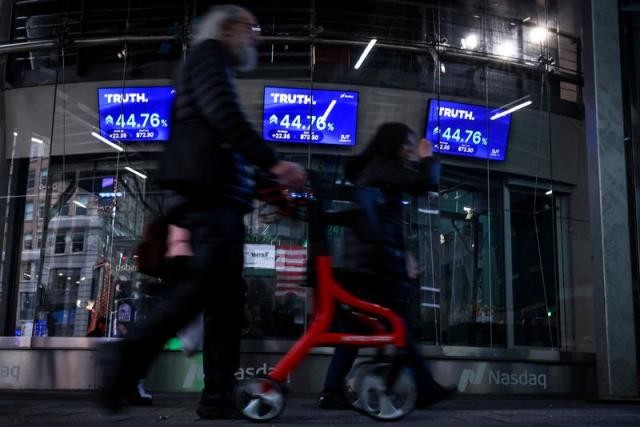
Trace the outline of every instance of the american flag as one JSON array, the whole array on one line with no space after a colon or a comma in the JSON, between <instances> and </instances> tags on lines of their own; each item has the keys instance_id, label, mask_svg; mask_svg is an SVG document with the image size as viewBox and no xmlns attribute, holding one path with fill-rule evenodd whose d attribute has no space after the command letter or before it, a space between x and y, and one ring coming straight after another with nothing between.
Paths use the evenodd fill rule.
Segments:
<instances>
[{"instance_id":1,"label":"american flag","mask_svg":"<svg viewBox=\"0 0 640 427\"><path fill-rule=\"evenodd\" d=\"M107 261L103 259L99 259L94 266L94 270L103 269L103 281L100 289L98 298L91 310L91 320L86 332L88 333L92 332L97 326L97 321L102 318L108 321L110 309L110 304L112 297L113 291L111 279L111 264Z\"/></svg>"},{"instance_id":2,"label":"american flag","mask_svg":"<svg viewBox=\"0 0 640 427\"><path fill-rule=\"evenodd\" d=\"M307 293L307 288L300 286L306 283L307 248L302 246L290 245L285 246L276 246L276 259L275 263L276 271L276 285L275 296L282 296L288 293L293 293L300 296L305 297Z\"/></svg>"}]
</instances>

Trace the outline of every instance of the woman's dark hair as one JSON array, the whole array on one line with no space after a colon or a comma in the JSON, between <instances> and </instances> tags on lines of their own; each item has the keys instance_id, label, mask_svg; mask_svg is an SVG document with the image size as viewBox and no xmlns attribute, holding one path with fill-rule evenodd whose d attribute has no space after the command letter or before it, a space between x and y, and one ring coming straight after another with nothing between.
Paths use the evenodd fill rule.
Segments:
<instances>
[{"instance_id":1,"label":"woman's dark hair","mask_svg":"<svg viewBox=\"0 0 640 427\"><path fill-rule=\"evenodd\" d=\"M345 166L345 175L348 180L354 182L360 173L371 160L378 157L385 158L391 161L399 159L402 146L406 143L410 135L415 134L407 125L397 122L388 122L379 126L375 134L361 154L348 160Z\"/></svg>"}]
</instances>

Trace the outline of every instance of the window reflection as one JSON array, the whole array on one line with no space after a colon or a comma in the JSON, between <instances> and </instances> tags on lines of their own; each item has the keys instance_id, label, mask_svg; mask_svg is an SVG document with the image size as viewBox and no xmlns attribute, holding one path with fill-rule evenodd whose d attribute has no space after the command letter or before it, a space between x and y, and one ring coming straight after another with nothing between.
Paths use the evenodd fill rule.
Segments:
<instances>
[{"instance_id":1,"label":"window reflection","mask_svg":"<svg viewBox=\"0 0 640 427\"><path fill-rule=\"evenodd\" d=\"M492 108L528 95L533 102L530 113L514 121L510 138L519 144L509 148L505 164L488 165L480 160L440 158L445 165L442 191L406 203L407 244L418 265L419 277L414 290L414 326L421 340L429 344L498 347L513 345L559 347L561 332L558 270L557 221L553 200L546 211L530 191L511 192L508 205L503 202L503 191L510 176L533 176L531 162L550 170L550 142L532 135L557 121L580 116L579 37L557 33L553 8L546 23L536 2L503 2L504 9L472 2L456 2L445 8L419 2L358 1L338 6L320 0L308 8L254 4L265 37L257 72L240 77L237 84L252 121L261 124L263 86L357 90L362 100L358 114L358 146L349 150L312 146L276 146L283 156L320 172L326 183L342 182L342 161L359 150L378 123L389 120L405 121L423 135L429 98L476 104ZM145 224L158 213L161 199L149 182L123 168L153 171L157 166L158 146L125 145L127 152L120 155L90 135L96 131L95 89L123 81L125 86L156 85L159 77L165 86L182 54L180 43L172 38L189 13L178 4L156 20L147 21L143 15L155 8L151 6L132 11L130 31L151 34L158 30L170 40L127 45L127 63L117 56L123 46L68 47L63 58L46 50L14 54L7 61L7 80L17 89L42 90L35 99L28 98L19 113L43 128L14 133L21 179L15 195L16 217L22 221L15 278L16 334L58 336L127 336L154 308L154 297L162 289L155 280L138 274L133 252ZM248 255L245 276L248 293L245 338L298 338L313 314L313 290L307 287L307 224L282 218L271 208L259 202L246 219ZM59 17L39 16L37 1L17 5L15 33L24 40L52 36L62 23ZM66 36L109 35L114 34L113 22L105 22L88 3L83 10L68 10ZM55 111L49 116L37 109L56 82ZM353 67L369 39L378 38L378 42L358 71ZM340 259L341 230L330 228L337 263ZM250 258L252 250L266 254L274 262L266 264ZM534 139L548 153L539 157L529 142ZM323 40L309 49L310 34ZM116 16L127 16L126 9L116 8ZM554 80L546 79L548 70L554 69ZM52 119L54 135L47 135ZM311 9L316 20L309 26Z\"/></svg>"}]
</instances>

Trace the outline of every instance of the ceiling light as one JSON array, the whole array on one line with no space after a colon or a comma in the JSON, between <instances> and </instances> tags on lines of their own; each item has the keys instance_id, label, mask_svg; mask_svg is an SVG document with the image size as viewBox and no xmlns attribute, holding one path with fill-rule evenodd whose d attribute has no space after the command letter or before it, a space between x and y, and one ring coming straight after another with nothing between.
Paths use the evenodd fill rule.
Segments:
<instances>
[{"instance_id":1,"label":"ceiling light","mask_svg":"<svg viewBox=\"0 0 640 427\"><path fill-rule=\"evenodd\" d=\"M495 120L502 117L512 113L513 112L528 106L532 104L532 100L527 100L508 109L501 112L497 113L490 117L490 120Z\"/></svg>"},{"instance_id":2,"label":"ceiling light","mask_svg":"<svg viewBox=\"0 0 640 427\"><path fill-rule=\"evenodd\" d=\"M13 134L13 136L17 137L18 136L18 132L14 131Z\"/></svg>"},{"instance_id":3,"label":"ceiling light","mask_svg":"<svg viewBox=\"0 0 640 427\"><path fill-rule=\"evenodd\" d=\"M45 142L42 139L34 137L32 137L31 140L33 143L43 144Z\"/></svg>"},{"instance_id":4,"label":"ceiling light","mask_svg":"<svg viewBox=\"0 0 640 427\"><path fill-rule=\"evenodd\" d=\"M475 34L471 34L466 37L462 39L461 40L461 45L462 49L470 49L472 50L476 48L478 44L478 39L476 35Z\"/></svg>"},{"instance_id":5,"label":"ceiling light","mask_svg":"<svg viewBox=\"0 0 640 427\"><path fill-rule=\"evenodd\" d=\"M440 64L440 70L442 74L446 73L446 68L444 63L442 61Z\"/></svg>"},{"instance_id":6,"label":"ceiling light","mask_svg":"<svg viewBox=\"0 0 640 427\"><path fill-rule=\"evenodd\" d=\"M124 169L138 176L143 179L147 179L147 175L143 174L143 173L136 170L130 167L126 166Z\"/></svg>"},{"instance_id":7,"label":"ceiling light","mask_svg":"<svg viewBox=\"0 0 640 427\"><path fill-rule=\"evenodd\" d=\"M370 52L373 47L376 43L378 39L372 38L358 60L354 67L354 69L359 69L362 64L367 56Z\"/></svg>"},{"instance_id":8,"label":"ceiling light","mask_svg":"<svg viewBox=\"0 0 640 427\"><path fill-rule=\"evenodd\" d=\"M548 196L553 194L553 190L549 190L544 194Z\"/></svg>"},{"instance_id":9,"label":"ceiling light","mask_svg":"<svg viewBox=\"0 0 640 427\"><path fill-rule=\"evenodd\" d=\"M529 17L527 17L522 20L523 23L528 21L532 18Z\"/></svg>"},{"instance_id":10,"label":"ceiling light","mask_svg":"<svg viewBox=\"0 0 640 427\"><path fill-rule=\"evenodd\" d=\"M496 50L496 54L497 54L501 56L515 56L516 52L516 48L514 43L511 41L505 41L498 45L497 49Z\"/></svg>"},{"instance_id":11,"label":"ceiling light","mask_svg":"<svg viewBox=\"0 0 640 427\"><path fill-rule=\"evenodd\" d=\"M534 27L530 32L530 38L533 43L541 43L545 41L548 33L547 29L543 27Z\"/></svg>"},{"instance_id":12,"label":"ceiling light","mask_svg":"<svg viewBox=\"0 0 640 427\"><path fill-rule=\"evenodd\" d=\"M110 146L120 152L124 152L124 148L109 140L105 138L99 134L95 132L91 132L91 135L102 142Z\"/></svg>"},{"instance_id":13,"label":"ceiling light","mask_svg":"<svg viewBox=\"0 0 640 427\"><path fill-rule=\"evenodd\" d=\"M86 205L76 200L74 200L73 203L82 208L86 209L87 207Z\"/></svg>"}]
</instances>

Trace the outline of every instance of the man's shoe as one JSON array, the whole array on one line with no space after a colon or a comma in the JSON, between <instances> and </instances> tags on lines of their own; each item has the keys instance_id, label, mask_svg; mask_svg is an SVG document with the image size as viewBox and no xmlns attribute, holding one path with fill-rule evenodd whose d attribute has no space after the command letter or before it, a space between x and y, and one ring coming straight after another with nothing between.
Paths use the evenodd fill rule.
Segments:
<instances>
[{"instance_id":1,"label":"man's shoe","mask_svg":"<svg viewBox=\"0 0 640 427\"><path fill-rule=\"evenodd\" d=\"M210 394L203 394L196 412L200 418L207 419L236 419L240 417L230 393Z\"/></svg>"},{"instance_id":2,"label":"man's shoe","mask_svg":"<svg viewBox=\"0 0 640 427\"><path fill-rule=\"evenodd\" d=\"M321 395L318 400L318 406L323 409L332 409L337 410L352 409L352 406L342 392L338 392L324 391Z\"/></svg>"},{"instance_id":3,"label":"man's shoe","mask_svg":"<svg viewBox=\"0 0 640 427\"><path fill-rule=\"evenodd\" d=\"M457 391L457 387L445 387L439 385L433 389L426 392L420 392L415 404L415 409L425 409L441 401L449 398L454 395Z\"/></svg>"},{"instance_id":4,"label":"man's shoe","mask_svg":"<svg viewBox=\"0 0 640 427\"><path fill-rule=\"evenodd\" d=\"M130 387L124 392L122 396L127 403L133 406L151 406L153 402L152 399L152 395L151 395L145 391L142 381L139 381L135 387Z\"/></svg>"}]
</instances>

